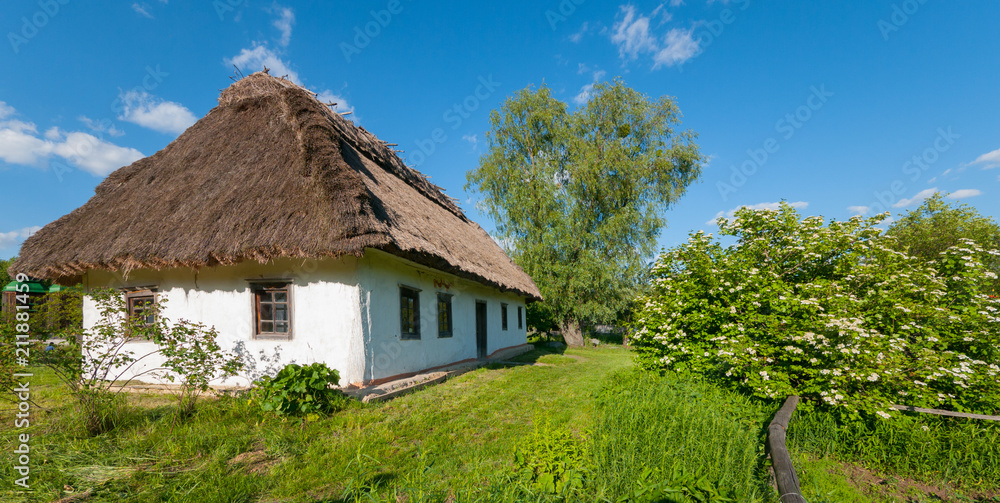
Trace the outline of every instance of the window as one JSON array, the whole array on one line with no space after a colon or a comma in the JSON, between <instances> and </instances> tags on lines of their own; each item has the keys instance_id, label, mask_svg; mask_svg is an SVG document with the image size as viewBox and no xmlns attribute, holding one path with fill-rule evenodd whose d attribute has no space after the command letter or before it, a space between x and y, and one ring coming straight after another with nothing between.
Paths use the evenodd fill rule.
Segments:
<instances>
[{"instance_id":1,"label":"window","mask_svg":"<svg viewBox=\"0 0 1000 503\"><path fill-rule=\"evenodd\" d=\"M452 337L452 295L444 293L437 293L438 317L438 333L440 338Z\"/></svg>"},{"instance_id":2,"label":"window","mask_svg":"<svg viewBox=\"0 0 1000 503\"><path fill-rule=\"evenodd\" d=\"M155 315L153 307L155 300L155 294L149 290L126 292L126 298L129 317L140 321L145 326L151 326L155 321Z\"/></svg>"},{"instance_id":3,"label":"window","mask_svg":"<svg viewBox=\"0 0 1000 503\"><path fill-rule=\"evenodd\" d=\"M401 339L420 339L420 319L419 296L420 290L404 286L400 286L400 307L401 329Z\"/></svg>"},{"instance_id":4,"label":"window","mask_svg":"<svg viewBox=\"0 0 1000 503\"><path fill-rule=\"evenodd\" d=\"M126 305L130 321L137 322L137 326L133 325L137 333L132 334L131 340L136 341L142 341L149 340L149 333L143 333L145 328L152 327L155 322L155 310L156 294L154 290L150 289L133 289L125 292Z\"/></svg>"},{"instance_id":5,"label":"window","mask_svg":"<svg viewBox=\"0 0 1000 503\"><path fill-rule=\"evenodd\" d=\"M501 318L502 330L508 330L507 311L507 304L503 303L501 305Z\"/></svg>"},{"instance_id":6,"label":"window","mask_svg":"<svg viewBox=\"0 0 1000 503\"><path fill-rule=\"evenodd\" d=\"M518 305L517 310L517 326L518 330L523 329L523 320L522 307Z\"/></svg>"},{"instance_id":7,"label":"window","mask_svg":"<svg viewBox=\"0 0 1000 503\"><path fill-rule=\"evenodd\" d=\"M291 339L292 333L290 310L291 306L290 299L291 284L287 282L280 283L256 283L252 285L254 301L255 333L256 338L273 339Z\"/></svg>"}]
</instances>

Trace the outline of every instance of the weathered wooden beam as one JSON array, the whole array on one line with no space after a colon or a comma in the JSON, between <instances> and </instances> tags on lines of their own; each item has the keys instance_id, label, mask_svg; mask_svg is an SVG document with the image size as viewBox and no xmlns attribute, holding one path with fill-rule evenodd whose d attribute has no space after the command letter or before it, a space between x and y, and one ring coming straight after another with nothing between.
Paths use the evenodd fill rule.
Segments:
<instances>
[{"instance_id":1,"label":"weathered wooden beam","mask_svg":"<svg viewBox=\"0 0 1000 503\"><path fill-rule=\"evenodd\" d=\"M956 417L994 421L1000 421L1000 416L996 416L979 414L955 412L937 409L932 409L901 405L892 405L893 408L898 410L905 411L939 415L943 416Z\"/></svg>"},{"instance_id":2,"label":"weathered wooden beam","mask_svg":"<svg viewBox=\"0 0 1000 503\"><path fill-rule=\"evenodd\" d=\"M799 401L799 396L793 395L788 397L783 405L775 415L768 427L768 440L776 484L779 492L779 503L807 503L801 494L799 481L795 472L786 443L786 431L792 415Z\"/></svg>"}]
</instances>

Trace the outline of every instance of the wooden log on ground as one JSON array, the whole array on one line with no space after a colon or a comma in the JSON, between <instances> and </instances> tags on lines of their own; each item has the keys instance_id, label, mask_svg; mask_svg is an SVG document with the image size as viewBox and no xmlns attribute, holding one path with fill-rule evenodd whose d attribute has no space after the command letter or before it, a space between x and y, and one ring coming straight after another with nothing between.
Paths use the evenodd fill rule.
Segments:
<instances>
[{"instance_id":1,"label":"wooden log on ground","mask_svg":"<svg viewBox=\"0 0 1000 503\"><path fill-rule=\"evenodd\" d=\"M955 417L986 420L993 421L1000 421L1000 416L995 416L979 414L955 412L937 409L932 409L901 405L892 405L893 408L898 410L938 415L951 417Z\"/></svg>"},{"instance_id":2,"label":"wooden log on ground","mask_svg":"<svg viewBox=\"0 0 1000 503\"><path fill-rule=\"evenodd\" d=\"M799 396L793 395L787 398L784 404L775 415L768 428L768 440L776 484L780 495L779 503L807 503L801 494L799 482L786 445L786 431L791 417L799 401Z\"/></svg>"}]
</instances>

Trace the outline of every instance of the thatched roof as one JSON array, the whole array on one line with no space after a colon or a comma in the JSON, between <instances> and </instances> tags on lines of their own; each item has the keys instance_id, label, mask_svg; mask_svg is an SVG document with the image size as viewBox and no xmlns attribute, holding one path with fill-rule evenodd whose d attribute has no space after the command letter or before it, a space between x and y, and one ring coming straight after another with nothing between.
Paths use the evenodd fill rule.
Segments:
<instances>
[{"instance_id":1,"label":"thatched roof","mask_svg":"<svg viewBox=\"0 0 1000 503\"><path fill-rule=\"evenodd\" d=\"M424 265L532 298L541 297L537 287L480 226L468 219L454 202L418 172L404 165L390 146L320 103L313 93L289 81L260 72L241 79L222 92L218 105L161 151L112 173L96 189L96 194L86 204L41 229L25 242L13 269L35 277L55 279L76 276L92 268L127 271L140 268L208 267L250 260L264 262L281 257L362 256L366 248L379 249Z\"/></svg>"}]
</instances>

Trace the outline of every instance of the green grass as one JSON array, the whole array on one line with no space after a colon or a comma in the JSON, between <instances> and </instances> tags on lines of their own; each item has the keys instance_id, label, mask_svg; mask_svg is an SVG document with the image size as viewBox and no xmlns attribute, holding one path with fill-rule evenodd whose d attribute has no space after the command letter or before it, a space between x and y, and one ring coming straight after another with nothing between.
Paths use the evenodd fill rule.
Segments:
<instances>
[{"instance_id":1,"label":"green grass","mask_svg":"<svg viewBox=\"0 0 1000 503\"><path fill-rule=\"evenodd\" d=\"M765 426L778 405L756 403L740 395L722 391L708 384L681 380L672 376L662 377L634 370L616 373L603 390L600 412L593 431L596 480L616 497L630 493L647 468L655 470L657 480L676 480L675 487L702 477L718 487L719 493L740 502L772 501L776 498L768 483L762 442Z\"/></svg>"},{"instance_id":2,"label":"green grass","mask_svg":"<svg viewBox=\"0 0 1000 503\"><path fill-rule=\"evenodd\" d=\"M789 428L789 445L797 450L817 457L856 463L873 472L922 481L933 485L949 485L961 490L995 492L1000 491L1000 424L985 421L912 414L905 414L887 421L879 420L838 425L830 414L818 412L802 412L795 415Z\"/></svg>"},{"instance_id":3,"label":"green grass","mask_svg":"<svg viewBox=\"0 0 1000 503\"><path fill-rule=\"evenodd\" d=\"M512 501L513 454L519 442L530 435L539 420L582 433L593 421L596 408L595 392L612 372L631 365L632 355L619 348L569 349L565 353L585 358L572 364L481 369L381 405L356 405L318 421L284 420L255 411L242 400L226 397L202 402L193 418L177 421L168 397L152 397L128 413L126 424L113 432L91 438L84 434L69 399L51 375L41 372L31 386L48 412L36 410L32 428L32 494L12 493L10 484L0 485L0 502L47 501L93 489L89 502L118 501L195 501L199 502L268 501L310 502L337 501L351 488L355 497L375 488L372 500L394 500L397 491L415 495L409 501L442 501L454 493L463 501L502 499ZM0 434L0 479L13 480L12 453L16 432L6 427ZM231 463L239 454L258 451L259 460L249 463ZM3 424L11 424L11 410L0 415Z\"/></svg>"},{"instance_id":4,"label":"green grass","mask_svg":"<svg viewBox=\"0 0 1000 503\"><path fill-rule=\"evenodd\" d=\"M541 494L516 471L513 454L538 438L539 427L569 434L587 452L584 483L567 501L661 501L636 492L651 487L690 489L703 482L737 502L775 501L763 453L765 427L778 404L757 402L704 383L639 372L632 368L632 355L617 346L584 349L543 348L518 357L518 361L545 365L490 366L383 404L352 403L348 409L313 422L262 413L237 397L204 400L193 417L179 421L170 395L139 395L122 415L123 425L108 435L86 436L70 397L49 372L39 368L31 383L32 395L42 408L32 408L32 493L15 493L9 481L0 487L0 502L50 501L91 490L90 502L250 502L425 501L474 502L553 501L559 498ZM917 479L990 494L998 488L998 428L978 422L929 419L840 428L822 413L800 412L793 417L789 438L804 493L811 503L904 501L856 478L860 468L894 477ZM0 479L13 481L12 455L18 430L0 429ZM0 422L11 426L14 412L4 404ZM926 493L913 495L913 501L933 501Z\"/></svg>"}]
</instances>

